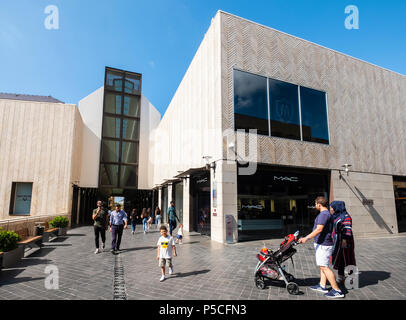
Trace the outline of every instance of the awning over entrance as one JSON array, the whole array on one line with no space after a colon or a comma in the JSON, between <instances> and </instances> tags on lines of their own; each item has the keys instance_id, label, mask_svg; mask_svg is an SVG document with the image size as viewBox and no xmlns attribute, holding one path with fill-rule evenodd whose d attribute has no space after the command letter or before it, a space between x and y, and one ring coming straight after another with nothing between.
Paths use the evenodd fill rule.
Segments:
<instances>
[{"instance_id":1,"label":"awning over entrance","mask_svg":"<svg viewBox=\"0 0 406 320\"><path fill-rule=\"evenodd\" d=\"M201 167L199 168L191 168L182 173L181 173L174 177L177 178L181 178L189 176L195 173L200 172L203 170L206 170L206 167Z\"/></svg>"}]
</instances>

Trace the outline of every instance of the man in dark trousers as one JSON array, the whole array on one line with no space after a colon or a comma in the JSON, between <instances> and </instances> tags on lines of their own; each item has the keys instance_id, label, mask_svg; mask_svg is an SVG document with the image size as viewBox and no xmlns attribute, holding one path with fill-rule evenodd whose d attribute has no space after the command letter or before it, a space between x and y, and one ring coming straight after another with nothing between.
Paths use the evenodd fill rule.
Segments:
<instances>
[{"instance_id":1,"label":"man in dark trousers","mask_svg":"<svg viewBox=\"0 0 406 320\"><path fill-rule=\"evenodd\" d=\"M174 201L172 201L170 202L170 206L168 209L168 222L170 230L170 236L172 236L172 233L173 231L176 227L176 220L180 221L179 220L176 214L175 204Z\"/></svg>"},{"instance_id":2,"label":"man in dark trousers","mask_svg":"<svg viewBox=\"0 0 406 320\"><path fill-rule=\"evenodd\" d=\"M95 254L102 252L102 251L105 247L106 233L106 229L108 225L108 216L107 212L103 206L103 204L101 200L97 201L97 208L93 210L92 217L92 218L94 222L94 227L95 241L96 249ZM99 233L102 239L102 249L100 248L99 243Z\"/></svg>"},{"instance_id":3,"label":"man in dark trousers","mask_svg":"<svg viewBox=\"0 0 406 320\"><path fill-rule=\"evenodd\" d=\"M112 232L112 247L111 252L114 254L121 250L120 249L121 240L123 232L123 229L127 229L127 215L125 211L121 210L121 206L122 205L118 204L116 206L116 210L112 211L111 210L110 219L110 232Z\"/></svg>"}]
</instances>

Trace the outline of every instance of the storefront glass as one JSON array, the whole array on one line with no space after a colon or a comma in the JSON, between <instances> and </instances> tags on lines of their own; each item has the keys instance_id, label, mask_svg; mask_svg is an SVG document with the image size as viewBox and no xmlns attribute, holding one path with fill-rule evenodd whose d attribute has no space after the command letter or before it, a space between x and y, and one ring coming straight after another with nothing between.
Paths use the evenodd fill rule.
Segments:
<instances>
[{"instance_id":1,"label":"storefront glass","mask_svg":"<svg viewBox=\"0 0 406 320\"><path fill-rule=\"evenodd\" d=\"M314 208L314 201L317 196L328 196L329 176L329 172L306 171L302 170L298 171L293 171L289 169L264 166L259 166L256 174L249 176L238 176L238 221L239 241L255 239L266 239L276 237L282 237L287 234L292 233L299 229L301 234L306 234L311 231L315 216L318 214Z\"/></svg>"}]
</instances>

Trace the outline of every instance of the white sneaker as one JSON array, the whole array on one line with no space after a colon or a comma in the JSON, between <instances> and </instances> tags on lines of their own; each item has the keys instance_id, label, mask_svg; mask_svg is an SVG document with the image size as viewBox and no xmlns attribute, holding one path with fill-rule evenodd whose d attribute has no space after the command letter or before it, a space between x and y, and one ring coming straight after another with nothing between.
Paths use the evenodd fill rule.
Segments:
<instances>
[{"instance_id":1,"label":"white sneaker","mask_svg":"<svg viewBox=\"0 0 406 320\"><path fill-rule=\"evenodd\" d=\"M170 266L169 270L169 274L172 275L173 273L173 267L171 268Z\"/></svg>"},{"instance_id":2,"label":"white sneaker","mask_svg":"<svg viewBox=\"0 0 406 320\"><path fill-rule=\"evenodd\" d=\"M100 252L98 248L97 248L94 253L97 254Z\"/></svg>"},{"instance_id":3,"label":"white sneaker","mask_svg":"<svg viewBox=\"0 0 406 320\"><path fill-rule=\"evenodd\" d=\"M162 275L160 279L160 282L164 281L166 279L164 275Z\"/></svg>"}]
</instances>

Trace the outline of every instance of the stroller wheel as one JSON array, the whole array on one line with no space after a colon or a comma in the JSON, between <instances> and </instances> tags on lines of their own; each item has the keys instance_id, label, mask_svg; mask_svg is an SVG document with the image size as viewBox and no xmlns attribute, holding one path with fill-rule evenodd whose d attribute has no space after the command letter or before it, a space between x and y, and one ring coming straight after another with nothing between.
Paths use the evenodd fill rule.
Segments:
<instances>
[{"instance_id":1,"label":"stroller wheel","mask_svg":"<svg viewBox=\"0 0 406 320\"><path fill-rule=\"evenodd\" d=\"M289 294L296 295L299 293L299 287L296 283L292 282L289 282L287 286L287 292L288 290Z\"/></svg>"},{"instance_id":2,"label":"stroller wheel","mask_svg":"<svg viewBox=\"0 0 406 320\"><path fill-rule=\"evenodd\" d=\"M265 289L265 284L264 280L257 276L256 278L255 276L255 284L257 288L263 290L261 289Z\"/></svg>"}]
</instances>

